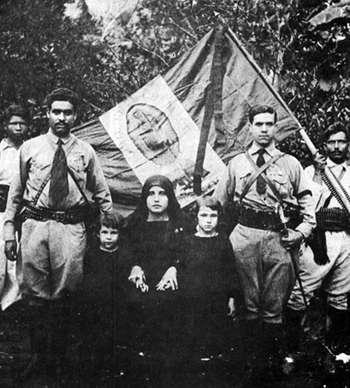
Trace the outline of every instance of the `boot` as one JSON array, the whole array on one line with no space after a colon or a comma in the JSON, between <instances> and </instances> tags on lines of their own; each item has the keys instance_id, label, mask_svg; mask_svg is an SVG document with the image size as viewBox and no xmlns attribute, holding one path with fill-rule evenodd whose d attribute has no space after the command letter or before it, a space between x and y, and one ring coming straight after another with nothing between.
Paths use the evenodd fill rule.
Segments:
<instances>
[{"instance_id":1,"label":"boot","mask_svg":"<svg viewBox=\"0 0 350 388\"><path fill-rule=\"evenodd\" d=\"M348 310L340 310L330 306L329 305L327 315L327 319L329 319L330 326L326 333L326 341L327 345L333 348L336 352L340 353L345 351L348 333L347 327L348 327Z\"/></svg>"},{"instance_id":2,"label":"boot","mask_svg":"<svg viewBox=\"0 0 350 388\"><path fill-rule=\"evenodd\" d=\"M264 374L267 380L274 381L280 379L282 375L282 368L283 358L285 354L285 342L284 325L281 323L269 323L263 322L263 341L261 349L263 356L265 360L264 370Z\"/></svg>"},{"instance_id":3,"label":"boot","mask_svg":"<svg viewBox=\"0 0 350 388\"><path fill-rule=\"evenodd\" d=\"M34 373L43 373L44 371L47 358L48 350L49 328L49 322L48 315L49 311L46 303L41 306L28 306L28 317L29 329L31 352L32 356L30 361L25 370L21 373L21 377L24 378Z\"/></svg>"},{"instance_id":4,"label":"boot","mask_svg":"<svg viewBox=\"0 0 350 388\"><path fill-rule=\"evenodd\" d=\"M51 367L50 373L56 375L59 380L64 375L69 374L70 370L68 361L66 360L70 342L70 307L68 299L64 298L63 300L51 301L50 312L51 319L50 336L50 351Z\"/></svg>"},{"instance_id":5,"label":"boot","mask_svg":"<svg viewBox=\"0 0 350 388\"><path fill-rule=\"evenodd\" d=\"M348 332L347 328L348 324L348 310L340 310L333 307L329 306L327 311L326 344L327 346L325 355L323 359L323 364L326 374L330 376L334 376L337 372L343 366L341 361L336 361L336 356L342 353L349 354L349 350L347 347L347 336Z\"/></svg>"},{"instance_id":6,"label":"boot","mask_svg":"<svg viewBox=\"0 0 350 388\"><path fill-rule=\"evenodd\" d=\"M286 345L284 357L282 363L282 373L286 376L291 375L295 370L297 364L300 360L302 356L301 349L302 338L303 330L303 321L305 317L305 310L294 310L290 308L286 308L284 316L285 322Z\"/></svg>"},{"instance_id":7,"label":"boot","mask_svg":"<svg viewBox=\"0 0 350 388\"><path fill-rule=\"evenodd\" d=\"M291 356L301 351L302 326L302 322L305 316L305 310L294 310L288 307L285 312L285 319L286 341L286 346L287 354Z\"/></svg>"},{"instance_id":8,"label":"boot","mask_svg":"<svg viewBox=\"0 0 350 388\"><path fill-rule=\"evenodd\" d=\"M262 329L260 320L256 319L251 320L246 320L244 324L245 335L244 342L245 340L246 358L245 374L243 378L242 388L246 388L253 387L257 386L260 376L260 371L262 367L261 347L262 339Z\"/></svg>"}]
</instances>

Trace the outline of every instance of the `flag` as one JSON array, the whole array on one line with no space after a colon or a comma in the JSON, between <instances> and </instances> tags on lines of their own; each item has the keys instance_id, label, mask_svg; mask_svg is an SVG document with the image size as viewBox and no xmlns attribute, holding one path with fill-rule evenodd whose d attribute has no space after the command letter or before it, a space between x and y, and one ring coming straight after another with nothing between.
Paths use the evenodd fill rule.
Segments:
<instances>
[{"instance_id":1,"label":"flag","mask_svg":"<svg viewBox=\"0 0 350 388\"><path fill-rule=\"evenodd\" d=\"M227 29L213 29L208 33L193 47L180 57L176 64L162 75L170 89L182 105L196 125L205 144L209 144L219 157L226 164L251 141L248 130L248 113L250 106L258 104L265 104L273 106L277 110L276 139L280 141L298 129L297 122L285 104L281 104L281 98L277 96L252 60L248 58L241 44L233 34ZM136 206L141 190L142 184L122 152L108 134L99 118L72 130L75 135L91 144L96 151L101 163L112 194L113 201L117 209L124 214L130 213ZM205 160L206 149L204 145L200 151ZM197 162L201 162L201 158L197 158Z\"/></svg>"}]
</instances>

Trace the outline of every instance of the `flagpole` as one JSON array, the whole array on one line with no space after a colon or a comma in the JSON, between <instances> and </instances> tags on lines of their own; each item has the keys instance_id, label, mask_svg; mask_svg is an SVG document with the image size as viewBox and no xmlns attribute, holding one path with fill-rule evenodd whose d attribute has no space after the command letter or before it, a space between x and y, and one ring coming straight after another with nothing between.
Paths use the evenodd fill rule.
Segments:
<instances>
[{"instance_id":1,"label":"flagpole","mask_svg":"<svg viewBox=\"0 0 350 388\"><path fill-rule=\"evenodd\" d=\"M249 53L242 45L235 34L230 27L226 26L226 30L232 40L233 40L244 56L248 61L261 78L270 91L291 117L294 120L298 127L298 130L310 152L314 156L317 152L316 148L307 134L284 100L282 98L275 90L263 72L253 58ZM327 166L325 166L325 175L331 185L339 197L339 198L344 205L347 211L350 217L350 204L345 195L338 182L331 172Z\"/></svg>"}]
</instances>

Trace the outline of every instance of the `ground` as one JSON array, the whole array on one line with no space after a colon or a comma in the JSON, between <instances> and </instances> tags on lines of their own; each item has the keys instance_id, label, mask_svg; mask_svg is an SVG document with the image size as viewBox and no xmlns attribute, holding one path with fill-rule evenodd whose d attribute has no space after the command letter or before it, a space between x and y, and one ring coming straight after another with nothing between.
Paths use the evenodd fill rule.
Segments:
<instances>
[{"instance_id":1,"label":"ground","mask_svg":"<svg viewBox=\"0 0 350 388\"><path fill-rule=\"evenodd\" d=\"M2 313L0 325L0 387L35 388L83 387L111 388L115 387L122 388L189 388L193 387L210 388L241 388L244 374L244 364L243 360L244 348L239 345L242 334L240 322L236 323L235 334L238 345L230 353L204 360L198 360L196 367L187 368L187 365L180 365L170 369L160 368L159 364L146 355L136 353L124 348L117 348L117 365L116 372L106 370L96 379L84 360L80 359L80 349L82 345L79 340L79 326L73 324L71 329L71 343L68 359L68 370L53 369L49 371L37 366L31 371L28 367L32 358L30 351L29 331L24 307L20 303ZM324 344L325 305L322 298L316 298L309 309L308 315L304 327L303 351L297 363L295 372L288 376L281 376L274 381L260 383L258 388L341 388L350 387L350 369L349 364L340 363L336 373L332 375L326 375L324 371L323 360L327 350Z\"/></svg>"}]
</instances>

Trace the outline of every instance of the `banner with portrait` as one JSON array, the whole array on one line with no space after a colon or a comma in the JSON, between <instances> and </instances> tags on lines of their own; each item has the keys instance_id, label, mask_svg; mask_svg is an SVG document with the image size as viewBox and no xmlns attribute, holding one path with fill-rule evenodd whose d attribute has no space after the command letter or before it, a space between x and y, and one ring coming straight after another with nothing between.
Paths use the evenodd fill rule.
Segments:
<instances>
[{"instance_id":1,"label":"banner with portrait","mask_svg":"<svg viewBox=\"0 0 350 388\"><path fill-rule=\"evenodd\" d=\"M199 142L200 132L198 128L161 76L158 76L127 99L100 117L100 121L115 144L120 149L129 165L142 184L150 176L156 174L164 175L172 180L177 197L182 207L188 205L197 198L193 191L193 175ZM225 167L222 161L208 143L203 167L204 171L202 182L203 195L212 191L217 183Z\"/></svg>"}]
</instances>

